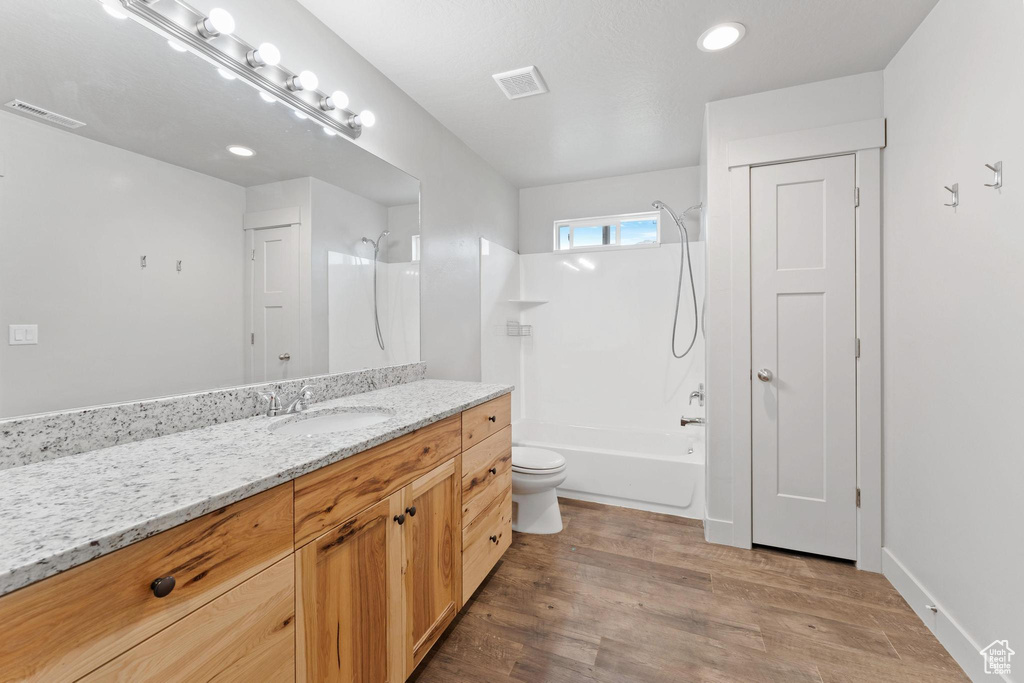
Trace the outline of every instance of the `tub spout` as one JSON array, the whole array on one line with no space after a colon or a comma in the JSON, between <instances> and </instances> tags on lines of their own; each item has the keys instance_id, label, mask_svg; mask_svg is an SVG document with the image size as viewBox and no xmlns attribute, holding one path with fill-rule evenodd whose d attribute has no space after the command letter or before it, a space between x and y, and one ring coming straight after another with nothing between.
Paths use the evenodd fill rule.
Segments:
<instances>
[{"instance_id":1,"label":"tub spout","mask_svg":"<svg viewBox=\"0 0 1024 683\"><path fill-rule=\"evenodd\" d=\"M701 425L706 424L706 420L702 417L697 417L691 418L685 417L681 417L680 424L681 426L685 427L692 424Z\"/></svg>"}]
</instances>

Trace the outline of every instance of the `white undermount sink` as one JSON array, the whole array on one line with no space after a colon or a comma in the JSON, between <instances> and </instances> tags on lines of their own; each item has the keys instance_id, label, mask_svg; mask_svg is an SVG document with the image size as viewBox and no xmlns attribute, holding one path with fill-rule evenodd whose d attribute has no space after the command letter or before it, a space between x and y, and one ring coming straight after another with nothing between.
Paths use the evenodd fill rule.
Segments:
<instances>
[{"instance_id":1,"label":"white undermount sink","mask_svg":"<svg viewBox=\"0 0 1024 683\"><path fill-rule=\"evenodd\" d=\"M305 436L352 431L368 427L385 422L393 418L393 414L379 409L368 408L328 411L318 414L292 416L268 426L270 430L279 435Z\"/></svg>"}]
</instances>

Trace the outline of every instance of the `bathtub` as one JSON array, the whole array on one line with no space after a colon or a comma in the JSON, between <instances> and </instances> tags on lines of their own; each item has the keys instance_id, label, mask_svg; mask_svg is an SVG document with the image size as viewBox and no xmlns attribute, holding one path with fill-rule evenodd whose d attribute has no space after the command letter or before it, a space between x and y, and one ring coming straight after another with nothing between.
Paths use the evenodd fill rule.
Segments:
<instances>
[{"instance_id":1,"label":"bathtub","mask_svg":"<svg viewBox=\"0 0 1024 683\"><path fill-rule=\"evenodd\" d=\"M556 451L565 457L567 478L557 491L559 496L700 519L704 518L704 427L691 427L670 431L585 427L524 419L514 423L512 436L514 445L539 447Z\"/></svg>"}]
</instances>

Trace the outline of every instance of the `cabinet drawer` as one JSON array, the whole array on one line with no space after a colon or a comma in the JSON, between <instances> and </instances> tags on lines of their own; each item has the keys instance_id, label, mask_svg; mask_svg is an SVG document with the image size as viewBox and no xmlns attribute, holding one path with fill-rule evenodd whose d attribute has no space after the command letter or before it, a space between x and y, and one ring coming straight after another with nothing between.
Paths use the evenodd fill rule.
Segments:
<instances>
[{"instance_id":1,"label":"cabinet drawer","mask_svg":"<svg viewBox=\"0 0 1024 683\"><path fill-rule=\"evenodd\" d=\"M507 394L462 412L462 450L465 451L493 434L510 425L511 419L511 395Z\"/></svg>"},{"instance_id":2,"label":"cabinet drawer","mask_svg":"<svg viewBox=\"0 0 1024 683\"><path fill-rule=\"evenodd\" d=\"M82 679L88 683L123 681L158 681L165 683L196 681L224 681L282 683L294 681L294 576L293 559L289 556L170 626Z\"/></svg>"},{"instance_id":3,"label":"cabinet drawer","mask_svg":"<svg viewBox=\"0 0 1024 683\"><path fill-rule=\"evenodd\" d=\"M467 526L497 497L511 485L511 427L507 426L462 454L462 525Z\"/></svg>"},{"instance_id":4,"label":"cabinet drawer","mask_svg":"<svg viewBox=\"0 0 1024 683\"><path fill-rule=\"evenodd\" d=\"M23 679L54 681L74 680L88 673L292 553L292 486L288 483L236 503L0 598L0 680ZM156 598L151 585L155 579L170 576L175 578L175 588L163 598Z\"/></svg>"},{"instance_id":5,"label":"cabinet drawer","mask_svg":"<svg viewBox=\"0 0 1024 683\"><path fill-rule=\"evenodd\" d=\"M512 504L511 497L511 486L498 496L463 532L463 602L468 601L481 583L510 545L512 536L511 525Z\"/></svg>"},{"instance_id":6,"label":"cabinet drawer","mask_svg":"<svg viewBox=\"0 0 1024 683\"><path fill-rule=\"evenodd\" d=\"M295 481L295 546L300 546L402 488L460 451L461 420L458 414L301 477Z\"/></svg>"}]
</instances>

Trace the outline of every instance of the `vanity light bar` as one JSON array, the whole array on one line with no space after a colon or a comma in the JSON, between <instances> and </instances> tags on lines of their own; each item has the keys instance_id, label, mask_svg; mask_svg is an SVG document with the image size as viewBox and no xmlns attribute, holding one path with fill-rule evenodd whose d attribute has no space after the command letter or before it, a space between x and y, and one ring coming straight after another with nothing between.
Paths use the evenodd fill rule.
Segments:
<instances>
[{"instance_id":1,"label":"vanity light bar","mask_svg":"<svg viewBox=\"0 0 1024 683\"><path fill-rule=\"evenodd\" d=\"M236 77L318 123L351 139L359 138L365 123L360 116L345 107L324 108L322 103L332 96L313 88L293 89L301 76L278 64L253 66L254 54L259 49L228 33L213 34L207 29L208 17L179 0L172 2L159 2L155 0L118 0L133 19L170 40L178 42L219 69Z\"/></svg>"}]
</instances>

